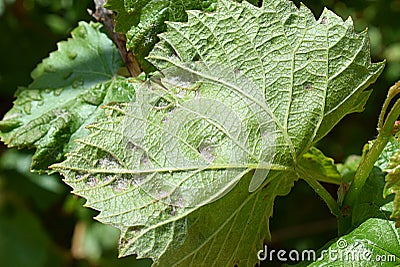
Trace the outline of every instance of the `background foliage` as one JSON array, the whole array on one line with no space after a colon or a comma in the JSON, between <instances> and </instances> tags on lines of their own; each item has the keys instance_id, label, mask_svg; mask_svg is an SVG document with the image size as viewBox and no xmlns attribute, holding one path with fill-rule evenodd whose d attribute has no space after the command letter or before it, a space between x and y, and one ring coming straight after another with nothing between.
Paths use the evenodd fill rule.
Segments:
<instances>
[{"instance_id":1,"label":"background foliage","mask_svg":"<svg viewBox=\"0 0 400 267\"><path fill-rule=\"evenodd\" d=\"M59 176L41 176L29 173L30 151L6 150L0 146L0 266L148 266L149 261L137 261L131 256L117 261L117 231L90 219L97 213L82 207L84 201L69 194L70 189L61 180ZM56 42L67 38L71 30L77 26L77 21L91 19L86 10L93 5L90 0L0 0L0 57L2 61L0 68L0 117L12 107L13 95L18 86L29 84L31 80L29 73L51 51L56 50ZM339 1L332 0L319 1L303 1L318 17L325 5L344 18L351 15L355 22L356 29L361 30L368 27L371 40L371 55L374 62L387 58L387 66L377 83L373 86L374 90L364 113L347 116L318 146L327 154L341 163L346 155L359 154L364 143L376 135L377 117L388 87L399 78L400 68L400 30L397 19L400 14L400 0L388 0L364 1L357 0ZM336 224L335 219L307 185L300 182L293 189L289 196L276 201L275 210L279 210L271 220L272 240L271 246L278 249L317 249L336 234ZM332 185L332 193L338 189Z\"/></svg>"}]
</instances>

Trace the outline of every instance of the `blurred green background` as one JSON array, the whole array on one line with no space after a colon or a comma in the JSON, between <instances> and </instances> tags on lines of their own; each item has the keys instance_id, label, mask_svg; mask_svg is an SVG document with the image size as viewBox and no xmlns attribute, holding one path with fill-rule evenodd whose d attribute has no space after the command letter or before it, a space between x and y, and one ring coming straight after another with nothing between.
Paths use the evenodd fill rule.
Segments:
<instances>
[{"instance_id":1,"label":"blurred green background","mask_svg":"<svg viewBox=\"0 0 400 267\"><path fill-rule=\"evenodd\" d=\"M8 267L77 266L149 266L150 260L136 260L134 256L117 260L117 249L118 231L114 228L102 225L92 219L96 212L82 207L84 200L69 194L70 188L63 184L59 176L40 176L29 172L31 156L30 151L7 150L1 143L0 148L0 266ZM56 43L67 38L71 29L77 26L79 20L91 20L86 8L93 8L92 1L86 0L0 0L0 117L12 106L14 92L18 86L26 86L31 82L30 73L38 63L52 51L57 49ZM325 6L334 11L343 18L352 17L358 32L367 28L371 39L371 55L374 61L387 60L387 65L382 75L373 87L374 91L364 113L347 116L318 146L327 155L341 163L349 154L360 154L363 144L375 137L377 117L389 86L400 78L400 0L389 0L363 1L359 0L337 1L332 0L320 1L308 1L303 1L318 17ZM317 249L336 235L335 220L323 203L305 183L299 181L288 197L277 199L271 224L272 236L271 249ZM335 195L337 189L334 185L326 187ZM267 266L280 266L279 262Z\"/></svg>"}]
</instances>

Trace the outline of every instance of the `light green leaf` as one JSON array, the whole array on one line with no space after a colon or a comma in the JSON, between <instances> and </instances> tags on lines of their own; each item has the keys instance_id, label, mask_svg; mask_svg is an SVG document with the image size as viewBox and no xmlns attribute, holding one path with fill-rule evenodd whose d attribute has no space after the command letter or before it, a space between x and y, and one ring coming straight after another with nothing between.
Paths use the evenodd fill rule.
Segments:
<instances>
[{"instance_id":1,"label":"light green leaf","mask_svg":"<svg viewBox=\"0 0 400 267\"><path fill-rule=\"evenodd\" d=\"M389 217L389 213L382 211L382 207L383 207L389 203L393 202L393 198L391 197L385 199L383 195L385 183L385 173L377 167L374 167L371 172L363 188L362 193L358 197L354 205L352 213L352 223L351 227L354 228L358 226L363 222L369 218L381 218L386 219Z\"/></svg>"},{"instance_id":2,"label":"light green leaf","mask_svg":"<svg viewBox=\"0 0 400 267\"><path fill-rule=\"evenodd\" d=\"M400 149L400 143L398 139L394 137L391 137L379 157L375 164L375 165L383 170L386 170L391 159ZM368 143L369 147L370 148L371 148L374 141L372 141Z\"/></svg>"},{"instance_id":3,"label":"light green leaf","mask_svg":"<svg viewBox=\"0 0 400 267\"><path fill-rule=\"evenodd\" d=\"M312 146L310 150L303 154L302 158L299 164L304 171L308 176L320 181L329 183L338 184L342 183L342 177L335 165L333 159L325 156L321 151Z\"/></svg>"},{"instance_id":4,"label":"light green leaf","mask_svg":"<svg viewBox=\"0 0 400 267\"><path fill-rule=\"evenodd\" d=\"M346 114L361 108L353 102L366 98L365 87L375 80L383 68L383 64L370 64L367 33L355 34L350 20L345 22L326 9L318 21L303 4L298 10L290 1L266 1L261 9L246 2L240 4L225 0L219 0L216 13L189 11L187 23L168 22L168 31L160 35L162 41L156 45L148 59L162 72L149 81L130 83L136 92L135 101L122 105L109 105L107 109L108 119L90 126L92 134L79 140L80 146L69 154L66 161L53 167L63 174L75 193L86 198L88 206L100 211L98 220L121 229L120 255L137 254L141 257L149 257L162 266L200 266L223 266L233 264L252 267L256 262L256 247L269 238L268 229L258 230L268 222L276 195L287 194L294 181L298 179L297 168L302 165L316 167L304 162L304 153ZM359 108L347 110L349 101ZM244 249L252 242L250 251Z\"/></svg>"},{"instance_id":5,"label":"light green leaf","mask_svg":"<svg viewBox=\"0 0 400 267\"><path fill-rule=\"evenodd\" d=\"M263 248L263 244L270 239L269 226L269 218L272 214L275 196L288 194L296 178L289 175L283 177L274 171L271 175L271 180L261 189L254 193L249 193L247 189L251 175L246 175L234 189L224 197L196 211L188 217L188 231L187 236L182 245L178 247L170 246L154 266L243 266L254 267L258 261L257 258L257 252Z\"/></svg>"},{"instance_id":6,"label":"light green leaf","mask_svg":"<svg viewBox=\"0 0 400 267\"><path fill-rule=\"evenodd\" d=\"M204 97L221 99L224 104L230 102L228 97L244 99L267 114L263 122L273 124L277 150L274 163L289 166L297 165L297 158L310 148L320 137L318 133L334 126L340 118L349 112L342 109L349 99L360 93L363 88L375 80L383 68L383 63L371 64L368 52L368 39L366 33L355 34L351 20L344 22L332 12L325 10L317 22L310 11L302 5L299 10L292 3L285 1L266 1L261 9L246 3L238 4L228 1L220 1L217 13L213 14L190 10L188 23L168 22L168 31L160 35L161 41L149 56L149 60L167 76L179 77L184 75L186 80L191 75L194 80L201 83L199 90ZM353 84L349 85L349 76ZM358 75L354 76L356 67Z\"/></svg>"},{"instance_id":7,"label":"light green leaf","mask_svg":"<svg viewBox=\"0 0 400 267\"><path fill-rule=\"evenodd\" d=\"M397 149L397 152L394 153L390 159L389 163L385 171L389 172L386 177L386 182L384 192L384 196L387 197L388 195L395 194L394 203L394 208L393 212L391 216L396 220L396 227L400 227L400 149Z\"/></svg>"},{"instance_id":8,"label":"light green leaf","mask_svg":"<svg viewBox=\"0 0 400 267\"><path fill-rule=\"evenodd\" d=\"M226 263L225 254L231 251L229 261L239 263L243 266L254 266L256 260L254 256L262 245L263 241L269 239L268 220L272 213L273 200L278 195L286 195L297 178L289 171L283 178L278 171L272 171L269 182L255 193L249 193L248 188L252 173L245 176L231 192L214 202L201 208L197 206L175 206L162 199L158 200L148 194L138 182L136 170L131 168L140 162L145 163L142 153L138 147L124 141L124 126L125 112L122 106L112 106L106 110L111 119L89 126L92 134L79 141L82 145L76 150L70 153L66 161L55 166L66 177L64 181L74 189L74 193L83 196L88 200L85 205L102 212L95 218L101 222L115 226L121 230L120 247L120 257L137 253L140 258L149 257L161 266L187 266L189 260L194 264L202 262L204 254L211 251L205 262L220 265ZM212 254L221 250L221 254L215 259ZM121 144L125 144L125 149L121 149Z\"/></svg>"},{"instance_id":9,"label":"light green leaf","mask_svg":"<svg viewBox=\"0 0 400 267\"><path fill-rule=\"evenodd\" d=\"M0 123L0 137L10 147L19 147L38 148L33 158L32 168L41 171L47 170L48 166L62 160L66 151L74 147L73 139L88 133L84 127L88 124L97 120L104 113L98 109L103 104L115 101L130 101L133 92L123 85L126 83L115 75L122 63L115 47L107 37L99 31L100 24L81 22L77 28L73 30L71 39L58 43L58 50L50 54L49 58L45 59L32 73L33 82L26 88L20 88L17 93L17 98L12 109L8 112Z\"/></svg>"}]
</instances>

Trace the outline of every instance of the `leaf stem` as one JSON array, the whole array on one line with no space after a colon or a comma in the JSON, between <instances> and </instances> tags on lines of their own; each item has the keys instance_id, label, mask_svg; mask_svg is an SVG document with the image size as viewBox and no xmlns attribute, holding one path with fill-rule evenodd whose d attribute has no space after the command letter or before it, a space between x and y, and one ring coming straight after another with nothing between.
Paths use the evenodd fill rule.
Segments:
<instances>
[{"instance_id":1,"label":"leaf stem","mask_svg":"<svg viewBox=\"0 0 400 267\"><path fill-rule=\"evenodd\" d=\"M312 178L308 177L307 172L301 168L299 169L302 179L306 181L310 186L324 201L327 205L331 212L334 216L339 217L341 213L340 210L339 206L336 201L328 191L316 180Z\"/></svg>"},{"instance_id":2,"label":"leaf stem","mask_svg":"<svg viewBox=\"0 0 400 267\"><path fill-rule=\"evenodd\" d=\"M393 133L394 126L396 121L400 115L400 99L396 101L383 124L383 120L388 106L391 101L396 95L400 93L400 82L398 82L389 89L388 95L383 106L379 119L378 127L379 133L371 148L364 154L358 167L353 181L346 195L344 203L345 207L347 205L351 207L352 205L358 197L374 165L376 161L379 157Z\"/></svg>"},{"instance_id":3,"label":"leaf stem","mask_svg":"<svg viewBox=\"0 0 400 267\"><path fill-rule=\"evenodd\" d=\"M128 71L131 76L136 77L142 72L138 62L136 58L132 52L126 49L126 38L124 34L118 33L114 31L114 15L112 11L104 8L105 0L94 0L96 11L94 12L89 10L89 13L98 21L102 23L108 32L111 38L117 47L122 58Z\"/></svg>"}]
</instances>

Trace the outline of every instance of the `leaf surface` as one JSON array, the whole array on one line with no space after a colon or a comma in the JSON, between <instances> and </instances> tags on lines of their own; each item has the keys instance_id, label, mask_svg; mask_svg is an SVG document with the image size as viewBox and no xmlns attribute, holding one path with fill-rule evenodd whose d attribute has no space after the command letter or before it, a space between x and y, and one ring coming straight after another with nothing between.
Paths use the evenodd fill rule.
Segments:
<instances>
[{"instance_id":1,"label":"leaf surface","mask_svg":"<svg viewBox=\"0 0 400 267\"><path fill-rule=\"evenodd\" d=\"M104 113L98 108L103 104L115 101L130 101L132 93L127 87L121 86L126 82L116 77L117 70L122 65L119 55L115 47L105 34L99 32L100 24L81 22L77 28L73 30L71 39L58 43L58 50L50 54L49 58L45 59L32 73L33 82L26 88L20 88L17 93L17 98L12 109L8 112L0 123L0 137L10 147L20 147L37 148L33 159L32 168L39 171L46 171L52 163L60 162L64 157L65 152L75 147L73 140L88 133L84 126L97 120Z\"/></svg>"},{"instance_id":2,"label":"leaf surface","mask_svg":"<svg viewBox=\"0 0 400 267\"><path fill-rule=\"evenodd\" d=\"M67 183L73 187L75 193L86 198L88 206L101 211L97 219L121 229L120 255L137 254L141 257L149 257L161 266L223 266L227 263L243 266L255 266L257 247L269 238L268 222L276 196L287 194L294 181L298 179L297 168L308 166L337 179L337 172L326 158L311 150L308 160L305 153L347 113L361 110L370 93L364 90L382 71L383 63L370 64L367 33L355 34L351 20L345 22L326 9L317 21L303 4L298 10L290 1L266 1L260 9L246 2L240 4L225 0L220 0L215 13L189 11L187 23L169 22L166 32L160 35L161 40L147 58L161 71L146 82L129 82L136 92L134 101L121 105L109 105L106 111L108 118L91 126L91 134L79 140L80 146L69 155L66 161L53 167L63 174ZM251 251L243 249L252 242Z\"/></svg>"}]
</instances>

